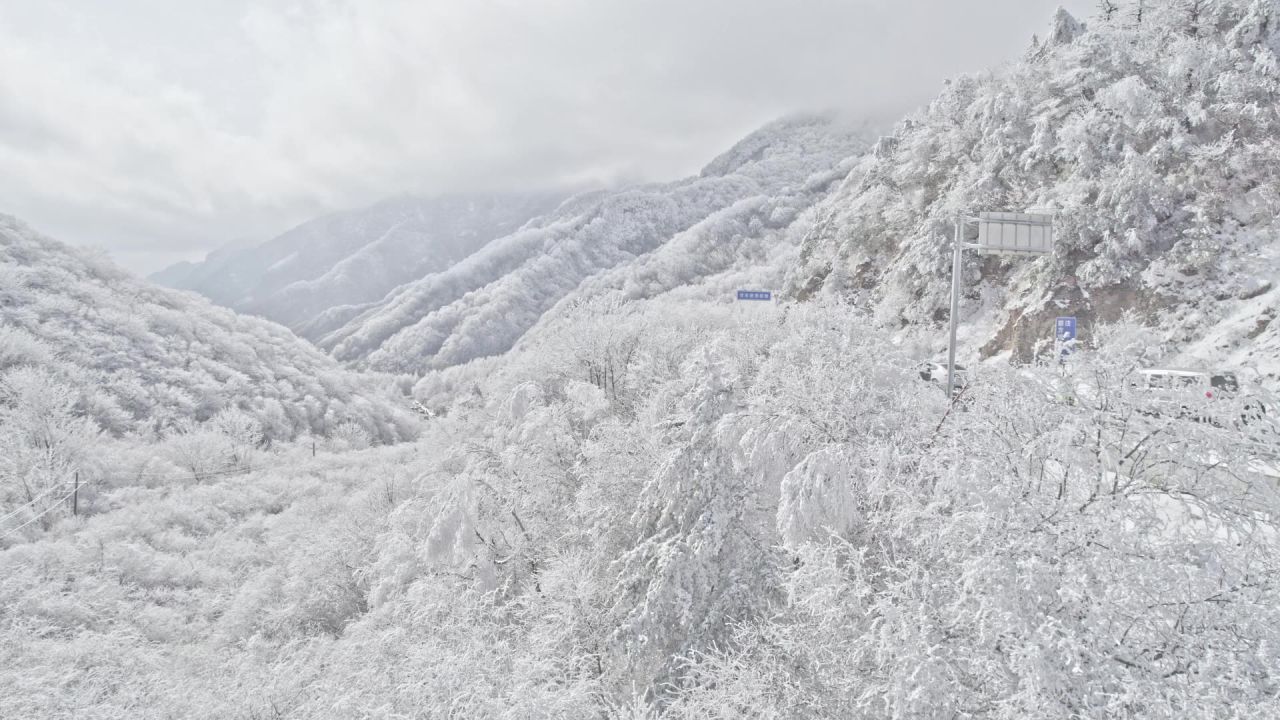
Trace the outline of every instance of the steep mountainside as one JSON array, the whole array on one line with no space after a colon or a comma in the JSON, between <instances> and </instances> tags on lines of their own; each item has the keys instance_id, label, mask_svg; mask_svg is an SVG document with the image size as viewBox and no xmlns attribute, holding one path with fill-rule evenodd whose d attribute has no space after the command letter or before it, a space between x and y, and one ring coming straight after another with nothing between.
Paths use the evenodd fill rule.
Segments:
<instances>
[{"instance_id":1,"label":"steep mountainside","mask_svg":"<svg viewBox=\"0 0 1280 720\"><path fill-rule=\"evenodd\" d=\"M304 433L326 434L345 423L354 423L375 438L388 442L413 435L413 420L385 398L373 379L356 376L279 325L216 307L188 293L162 289L129 276L104 259L44 237L10 216L0 216L0 375L24 369L43 374L52 385L70 387L77 394L77 408L109 433L154 436L181 424L204 421L231 407L257 418L267 438L291 438Z\"/></svg>"},{"instance_id":2,"label":"steep mountainside","mask_svg":"<svg viewBox=\"0 0 1280 720\"><path fill-rule=\"evenodd\" d=\"M928 108L909 117L821 205L815 231L806 238L800 267L789 278L796 296L830 295L869 308L884 325L940 325L947 319L952 221L958 214L1034 208L1056 213L1057 250L1053 256L1031 260L965 256L963 330L972 351L987 356L1010 352L1025 359L1047 343L1055 315L1077 315L1085 342L1095 325L1131 311L1163 328L1162 342L1185 352L1181 362L1255 366L1264 374L1280 377L1280 323L1273 322L1280 302L1280 246L1273 220L1280 206L1280 11L1274 0L1241 2L1129 4L1085 27L1061 11L1048 38L1001 72L954 80Z\"/></svg>"},{"instance_id":3,"label":"steep mountainside","mask_svg":"<svg viewBox=\"0 0 1280 720\"><path fill-rule=\"evenodd\" d=\"M427 199L407 198L386 201L362 210L339 213L313 220L261 245L215 252L202 263L175 265L152 276L152 280L174 288L194 290L222 305L267 317L297 330L329 308L377 301L401 284L447 268L495 238L510 233L530 219L555 207L562 198L549 194L520 195L458 195Z\"/></svg>"},{"instance_id":4,"label":"steep mountainside","mask_svg":"<svg viewBox=\"0 0 1280 720\"><path fill-rule=\"evenodd\" d=\"M362 363L379 370L414 371L451 366L505 352L552 307L601 273L626 272L632 296L649 296L727 268L738 256L745 239L765 237L792 224L798 214L825 194L849 169L851 159L867 147L867 131L828 118L802 118L776 122L753 134L706 167L700 176L672 183L575 198L539 221L496 241L456 265L399 289L321 338L320 344L341 360Z\"/></svg>"}]
</instances>

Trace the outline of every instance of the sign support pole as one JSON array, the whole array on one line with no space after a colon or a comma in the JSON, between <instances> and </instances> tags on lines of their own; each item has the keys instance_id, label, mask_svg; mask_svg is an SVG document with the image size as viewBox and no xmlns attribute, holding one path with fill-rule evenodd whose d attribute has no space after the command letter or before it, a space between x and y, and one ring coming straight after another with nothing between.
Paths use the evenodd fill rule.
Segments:
<instances>
[{"instance_id":1,"label":"sign support pole","mask_svg":"<svg viewBox=\"0 0 1280 720\"><path fill-rule=\"evenodd\" d=\"M953 245L953 258L951 300L950 309L947 390L949 399L954 397L955 389L955 364L957 337L959 302L963 243L963 220L960 216L956 218L955 225L955 237Z\"/></svg>"},{"instance_id":2,"label":"sign support pole","mask_svg":"<svg viewBox=\"0 0 1280 720\"><path fill-rule=\"evenodd\" d=\"M957 387L956 368L957 336L964 241L964 224L967 220L978 222L978 243L969 246L981 253L1024 255L1044 255L1053 253L1053 216L1049 214L985 212L972 219L961 213L955 218L955 236L953 246L952 280L949 336L947 389L949 398L954 398Z\"/></svg>"}]
</instances>

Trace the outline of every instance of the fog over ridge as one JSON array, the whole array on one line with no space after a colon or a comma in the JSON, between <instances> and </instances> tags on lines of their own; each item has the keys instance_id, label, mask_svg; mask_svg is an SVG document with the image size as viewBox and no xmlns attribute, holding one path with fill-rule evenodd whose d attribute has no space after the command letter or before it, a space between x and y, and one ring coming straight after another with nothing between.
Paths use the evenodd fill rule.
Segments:
<instances>
[{"instance_id":1,"label":"fog over ridge","mask_svg":"<svg viewBox=\"0 0 1280 720\"><path fill-rule=\"evenodd\" d=\"M71 242L104 246L128 268L144 273L240 239L264 240L317 215L366 205L393 194L576 188L681 177L768 120L794 112L831 108L887 120L928 99L950 74L979 71L1020 54L1035 32L1044 33L1056 0L947 3L939 0L816 2L799 7L764 1L673 2L411 3L209 1L173 5L137 0L107 4L70 0L37 4L0 0L0 155L7 170L0 182L1 209ZM1091 8L1079 1L1067 4L1083 18Z\"/></svg>"}]
</instances>

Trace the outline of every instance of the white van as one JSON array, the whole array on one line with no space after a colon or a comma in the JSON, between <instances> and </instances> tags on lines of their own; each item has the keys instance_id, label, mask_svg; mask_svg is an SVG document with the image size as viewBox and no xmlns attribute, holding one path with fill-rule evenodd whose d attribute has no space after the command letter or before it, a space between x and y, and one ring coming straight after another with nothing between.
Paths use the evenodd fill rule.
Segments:
<instances>
[{"instance_id":1,"label":"white van","mask_svg":"<svg viewBox=\"0 0 1280 720\"><path fill-rule=\"evenodd\" d=\"M1207 371L1178 368L1151 368L1140 370L1138 384L1150 397L1150 414L1189 417L1216 425L1247 424L1265 418L1275 408L1258 393L1242 393L1237 375L1230 371Z\"/></svg>"},{"instance_id":2,"label":"white van","mask_svg":"<svg viewBox=\"0 0 1280 720\"><path fill-rule=\"evenodd\" d=\"M1214 372L1173 368L1150 368L1139 370L1139 374L1144 378L1146 388L1157 391L1166 390L1184 391L1183 390L1201 391L1208 400L1215 397L1216 392L1235 393L1239 391L1239 383L1236 374L1228 371Z\"/></svg>"}]
</instances>

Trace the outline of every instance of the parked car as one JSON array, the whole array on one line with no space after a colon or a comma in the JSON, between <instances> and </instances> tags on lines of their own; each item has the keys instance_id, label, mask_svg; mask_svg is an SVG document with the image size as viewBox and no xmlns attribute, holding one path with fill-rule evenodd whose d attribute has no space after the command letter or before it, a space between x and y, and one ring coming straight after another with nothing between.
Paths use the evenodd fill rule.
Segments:
<instances>
[{"instance_id":1,"label":"parked car","mask_svg":"<svg viewBox=\"0 0 1280 720\"><path fill-rule=\"evenodd\" d=\"M936 359L921 363L918 368L918 372L922 380L935 383L941 386L946 386L948 375L948 364L946 359ZM955 367L955 374L957 393L968 385L968 374L966 368L958 362Z\"/></svg>"}]
</instances>

